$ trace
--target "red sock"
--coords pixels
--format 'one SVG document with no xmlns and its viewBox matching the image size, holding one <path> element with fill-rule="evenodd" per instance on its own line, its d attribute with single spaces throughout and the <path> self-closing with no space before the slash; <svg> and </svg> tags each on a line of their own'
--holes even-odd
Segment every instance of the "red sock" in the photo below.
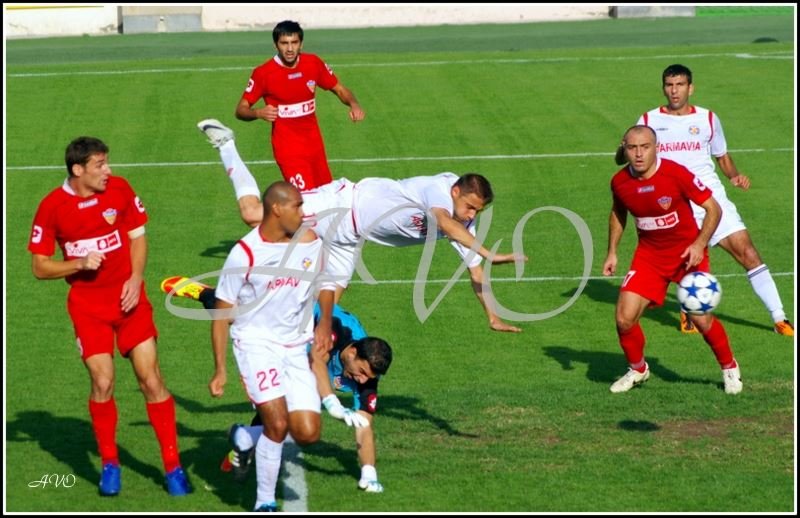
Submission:
<svg viewBox="0 0 800 518">
<path fill-rule="evenodd" d="M 119 465 L 118 451 L 116 443 L 115 436 L 118 419 L 117 407 L 113 398 L 105 402 L 97 402 L 89 399 L 89 410 L 96 439 L 98 446 L 98 451 L 101 457 L 103 465 L 110 463 Z"/>
<path fill-rule="evenodd" d="M 178 453 L 174 397 L 171 396 L 164 401 L 156 403 L 146 403 L 147 411 L 149 419 L 160 445 L 162 460 L 166 472 L 170 472 L 180 466 L 179 453 Z"/>
<path fill-rule="evenodd" d="M 618 329 L 617 330 L 620 344 L 623 350 L 629 365 L 644 365 L 644 361 L 643 351 L 645 344 L 645 338 L 639 323 L 638 322 L 632 327 L 628 331 L 622 332 Z"/>
<path fill-rule="evenodd" d="M 722 324 L 716 317 L 712 316 L 712 324 L 708 331 L 703 336 L 704 340 L 709 344 L 718 362 L 723 369 L 735 367 L 735 363 L 727 334 Z"/>
</svg>

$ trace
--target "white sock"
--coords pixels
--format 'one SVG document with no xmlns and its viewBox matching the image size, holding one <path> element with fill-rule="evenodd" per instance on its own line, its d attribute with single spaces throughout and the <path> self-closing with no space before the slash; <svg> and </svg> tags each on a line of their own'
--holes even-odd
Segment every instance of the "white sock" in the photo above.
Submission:
<svg viewBox="0 0 800 518">
<path fill-rule="evenodd" d="M 361 468 L 361 480 L 378 480 L 376 468 L 372 465 L 363 465 Z"/>
<path fill-rule="evenodd" d="M 228 176 L 232 183 L 234 188 L 237 200 L 246 195 L 254 195 L 260 198 L 260 192 L 255 179 L 239 155 L 234 140 L 230 140 L 219 148 L 220 156 Z"/>
<path fill-rule="evenodd" d="M 281 462 L 283 444 L 274 442 L 262 434 L 259 439 L 256 445 L 255 463 L 257 483 L 257 491 L 255 509 L 265 504 L 275 502 L 275 492 L 279 475 Z"/>
<path fill-rule="evenodd" d="M 775 283 L 766 265 L 763 264 L 747 272 L 748 277 L 752 287 L 755 292 L 772 316 L 774 322 L 781 322 L 786 319 L 786 315 L 783 309 L 783 305 L 781 300 Z"/>
</svg>

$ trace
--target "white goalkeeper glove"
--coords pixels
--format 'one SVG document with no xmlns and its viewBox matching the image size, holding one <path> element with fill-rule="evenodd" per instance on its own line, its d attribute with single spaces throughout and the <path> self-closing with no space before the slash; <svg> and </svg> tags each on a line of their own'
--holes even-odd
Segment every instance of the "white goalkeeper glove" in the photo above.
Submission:
<svg viewBox="0 0 800 518">
<path fill-rule="evenodd" d="M 358 413 L 344 407 L 338 399 L 335 394 L 331 394 L 322 399 L 322 403 L 323 405 L 331 416 L 337 419 L 343 420 L 348 426 L 357 428 L 369 426 L 369 421 L 363 416 Z"/>
</svg>

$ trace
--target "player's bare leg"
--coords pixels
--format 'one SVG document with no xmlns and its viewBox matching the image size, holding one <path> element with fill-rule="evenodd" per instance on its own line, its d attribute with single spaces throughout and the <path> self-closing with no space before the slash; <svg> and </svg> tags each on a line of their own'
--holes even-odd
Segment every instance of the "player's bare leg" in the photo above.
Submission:
<svg viewBox="0 0 800 518">
<path fill-rule="evenodd" d="M 740 264 L 745 268 L 750 282 L 753 289 L 773 318 L 775 333 L 787 336 L 794 336 L 794 330 L 784 311 L 782 302 L 775 283 L 767 267 L 763 262 L 751 239 L 747 230 L 741 230 L 726 237 L 719 242 L 719 246 L 725 250 Z"/>
<path fill-rule="evenodd" d="M 243 222 L 253 228 L 259 225 L 263 217 L 263 205 L 260 198 L 258 196 L 250 195 L 245 195 L 238 199 L 240 215 Z"/>
</svg>

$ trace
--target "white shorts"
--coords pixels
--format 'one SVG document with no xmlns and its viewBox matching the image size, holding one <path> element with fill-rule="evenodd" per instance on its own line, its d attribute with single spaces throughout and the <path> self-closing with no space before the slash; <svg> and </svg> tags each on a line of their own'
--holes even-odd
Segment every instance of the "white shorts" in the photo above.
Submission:
<svg viewBox="0 0 800 518">
<path fill-rule="evenodd" d="M 233 351 L 245 390 L 252 403 L 257 405 L 283 397 L 285 398 L 289 412 L 303 410 L 320 413 L 321 405 L 315 377 L 310 367 L 306 346 L 284 347 L 279 345 L 245 344 L 240 340 L 234 340 Z"/>
<path fill-rule="evenodd" d="M 325 268 L 325 273 L 331 276 L 337 285 L 346 288 L 355 270 L 355 263 L 360 251 L 359 243 L 363 243 L 356 231 L 352 211 L 354 183 L 343 178 L 316 189 L 302 193 L 304 218 L 313 222 L 311 227 L 323 241 Z"/>
<path fill-rule="evenodd" d="M 718 202 L 722 210 L 721 218 L 716 230 L 709 241 L 709 247 L 716 246 L 720 241 L 734 233 L 743 230 L 747 229 L 741 218 L 734 203 L 729 200 L 724 190 L 713 192 L 714 199 Z M 692 203 L 694 214 L 698 227 L 701 227 L 706 213 L 704 209 L 696 204 Z"/>
</svg>

